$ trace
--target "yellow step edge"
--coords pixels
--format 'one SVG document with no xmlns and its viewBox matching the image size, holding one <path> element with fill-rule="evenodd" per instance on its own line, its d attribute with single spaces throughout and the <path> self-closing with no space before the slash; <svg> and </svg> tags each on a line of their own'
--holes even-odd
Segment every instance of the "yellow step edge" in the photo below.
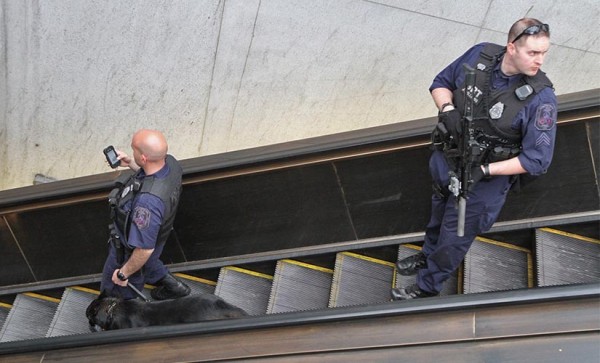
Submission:
<svg viewBox="0 0 600 363">
<path fill-rule="evenodd" d="M 182 278 L 185 279 L 201 283 L 213 286 L 217 286 L 217 282 L 216 282 L 198 277 L 181 273 L 174 273 L 174 275 Z"/>
<path fill-rule="evenodd" d="M 319 266 L 314 265 L 294 260 L 290 259 L 283 259 L 279 262 L 287 263 L 303 267 L 310 269 L 319 271 L 327 273 L 333 274 L 333 270 Z"/>
<path fill-rule="evenodd" d="M 389 266 L 395 268 L 395 263 L 374 258 L 358 254 L 351 252 L 340 252 L 340 254 L 348 256 L 379 264 Z"/>
<path fill-rule="evenodd" d="M 60 299 L 55 298 L 48 296 L 43 295 L 31 292 L 24 292 L 23 295 L 47 301 L 57 303 L 57 304 L 60 303 Z"/>
<path fill-rule="evenodd" d="M 73 286 L 68 288 L 80 291 L 97 295 L 101 294 L 100 293 L 100 291 L 94 289 L 78 286 Z"/>
<path fill-rule="evenodd" d="M 576 239 L 593 243 L 600 244 L 600 240 L 571 233 L 545 227 L 546 228 L 540 228 L 540 230 L 545 231 L 551 233 L 560 235 Z"/>
<path fill-rule="evenodd" d="M 250 275 L 267 279 L 272 280 L 273 280 L 273 276 L 253 271 L 233 266 L 227 266 L 222 269 L 234 271 Z"/>
<path fill-rule="evenodd" d="M 417 245 L 412 244 L 408 243 L 410 244 L 401 244 L 400 247 L 404 247 L 412 249 L 418 251 L 422 251 L 422 247 Z"/>
<path fill-rule="evenodd" d="M 12 307 L 12 305 L 10 304 L 0 302 L 0 307 L 5 308 L 11 309 Z"/>
<path fill-rule="evenodd" d="M 528 249 L 523 247 L 513 245 L 508 243 L 502 242 L 497 241 L 483 237 L 477 236 L 476 239 L 477 240 L 481 242 L 487 243 L 507 248 L 509 249 L 521 251 L 529 254 L 532 252 Z"/>
</svg>

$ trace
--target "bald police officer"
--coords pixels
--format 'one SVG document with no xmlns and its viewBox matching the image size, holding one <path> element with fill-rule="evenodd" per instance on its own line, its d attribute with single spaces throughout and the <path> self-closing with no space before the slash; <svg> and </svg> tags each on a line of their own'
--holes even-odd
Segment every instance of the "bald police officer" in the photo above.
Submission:
<svg viewBox="0 0 600 363">
<path fill-rule="evenodd" d="M 167 154 L 168 146 L 165 138 L 161 131 L 142 129 L 134 133 L 131 144 L 133 158 L 121 151 L 116 150 L 122 166 L 128 167 L 134 171 L 133 175 L 124 174 L 117 182 L 117 186 L 109 195 L 112 223 L 110 227 L 111 239 L 109 254 L 104 266 L 101 288 L 111 295 L 129 299 L 137 297 L 127 286 L 129 282 L 140 291 L 145 283 L 157 285 L 151 292 L 151 296 L 157 300 L 171 299 L 185 296 L 190 293 L 190 288 L 171 274 L 159 258 L 173 227 L 181 190 L 182 169 L 175 158 Z"/>
</svg>

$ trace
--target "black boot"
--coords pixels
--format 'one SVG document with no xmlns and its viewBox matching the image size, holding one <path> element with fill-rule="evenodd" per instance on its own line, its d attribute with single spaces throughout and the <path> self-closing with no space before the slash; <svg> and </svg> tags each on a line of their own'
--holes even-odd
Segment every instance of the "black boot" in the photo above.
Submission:
<svg viewBox="0 0 600 363">
<path fill-rule="evenodd" d="M 419 269 L 426 267 L 427 263 L 426 260 L 426 256 L 421 252 L 416 254 L 408 257 L 396 262 L 396 266 L 399 274 L 406 276 L 412 275 L 416 274 Z"/>
<path fill-rule="evenodd" d="M 151 295 L 153 299 L 158 300 L 174 299 L 186 296 L 190 294 L 191 290 L 186 284 L 176 278 L 169 272 L 155 284 L 159 285 L 151 291 Z"/>
<path fill-rule="evenodd" d="M 438 295 L 435 293 L 431 293 L 420 289 L 417 283 L 409 286 L 400 288 L 395 288 L 391 290 L 391 294 L 392 300 L 408 300 L 418 298 L 429 297 Z"/>
</svg>

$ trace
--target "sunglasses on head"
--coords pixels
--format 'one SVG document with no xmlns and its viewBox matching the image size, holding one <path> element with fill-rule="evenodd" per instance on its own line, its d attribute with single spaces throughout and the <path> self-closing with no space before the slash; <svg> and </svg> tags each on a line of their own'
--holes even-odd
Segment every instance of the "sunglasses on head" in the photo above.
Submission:
<svg viewBox="0 0 600 363">
<path fill-rule="evenodd" d="M 537 34 L 541 32 L 549 33 L 549 25 L 547 24 L 536 24 L 538 25 L 533 25 L 528 27 L 521 32 L 512 42 L 512 43 L 516 43 L 516 41 L 520 39 L 522 36 L 527 35 L 533 35 Z"/>
</svg>

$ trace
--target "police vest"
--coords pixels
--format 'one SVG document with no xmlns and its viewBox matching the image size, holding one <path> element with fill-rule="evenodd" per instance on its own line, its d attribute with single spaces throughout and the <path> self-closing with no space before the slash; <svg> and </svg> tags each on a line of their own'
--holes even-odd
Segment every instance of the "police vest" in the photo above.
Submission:
<svg viewBox="0 0 600 363">
<path fill-rule="evenodd" d="M 166 242 L 172 230 L 181 191 L 182 170 L 176 159 L 172 155 L 167 155 L 166 162 L 170 170 L 168 175 L 163 178 L 157 178 L 153 175 L 142 178 L 138 178 L 141 170 L 132 175 L 125 175 L 117 180 L 116 186 L 109 196 L 109 202 L 111 206 L 111 218 L 120 233 L 120 238 L 124 243 L 125 246 L 130 248 L 127 243 L 127 239 L 130 229 L 132 214 L 132 208 L 124 208 L 128 203 L 132 202 L 135 197 L 142 193 L 148 193 L 156 196 L 160 198 L 164 204 L 165 208 L 156 243 L 157 246 Z"/>
<path fill-rule="evenodd" d="M 474 99 L 474 110 L 473 126 L 475 138 L 484 150 L 480 163 L 491 162 L 512 158 L 520 153 L 522 137 L 521 130 L 515 130 L 511 127 L 514 119 L 518 112 L 529 103 L 533 95 L 538 93 L 546 87 L 553 87 L 551 82 L 540 69 L 533 77 L 522 75 L 520 80 L 512 83 L 508 88 L 496 91 L 492 90 L 491 79 L 493 71 L 506 51 L 506 47 L 495 44 L 489 43 L 483 49 L 476 64 L 476 74 L 475 89 L 466 93 Z M 455 106 L 461 114 L 464 114 L 465 99 L 464 84 L 452 93 Z"/>
</svg>

